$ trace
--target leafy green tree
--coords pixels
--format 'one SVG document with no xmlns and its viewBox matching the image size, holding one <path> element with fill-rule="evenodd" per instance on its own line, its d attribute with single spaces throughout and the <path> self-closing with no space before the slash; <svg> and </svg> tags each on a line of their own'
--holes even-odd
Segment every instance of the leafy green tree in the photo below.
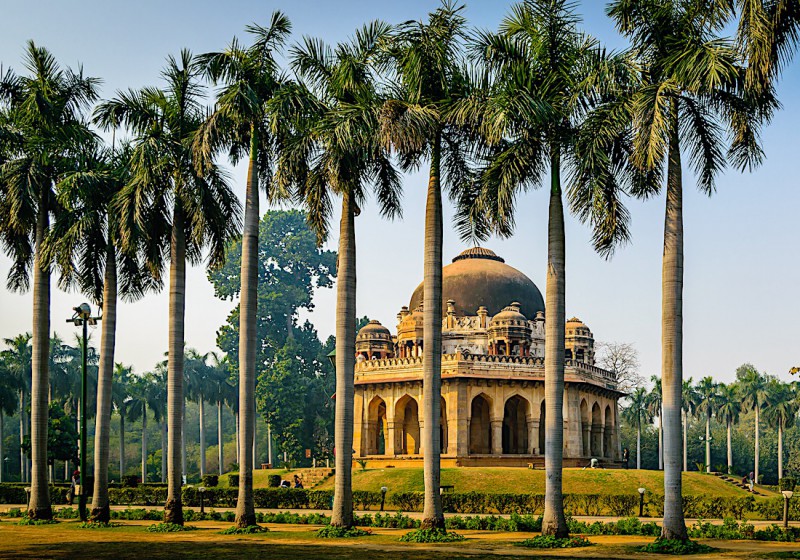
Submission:
<svg viewBox="0 0 800 560">
<path fill-rule="evenodd" d="M 214 111 L 202 127 L 197 137 L 196 148 L 206 156 L 200 160 L 210 160 L 212 152 L 221 148 L 229 150 L 230 160 L 234 164 L 245 156 L 249 156 L 241 263 L 240 322 L 239 356 L 241 441 L 239 447 L 243 453 L 239 476 L 240 491 L 237 503 L 236 525 L 240 527 L 256 525 L 252 491 L 252 453 L 255 428 L 254 406 L 256 373 L 255 369 L 258 341 L 257 335 L 259 216 L 259 188 L 266 190 L 269 201 L 277 198 L 275 189 L 270 189 L 273 162 L 279 144 L 269 130 L 269 102 L 284 85 L 287 79 L 280 70 L 275 55 L 283 46 L 291 31 L 291 23 L 283 13 L 275 10 L 267 27 L 254 24 L 246 28 L 255 40 L 251 46 L 245 48 L 235 39 L 225 51 L 205 54 L 200 57 L 200 64 L 214 84 L 222 83 Z M 201 449 L 201 471 L 205 472 L 205 452 Z"/>
<path fill-rule="evenodd" d="M 440 429 L 442 289 L 442 252 L 443 236 L 442 187 L 455 199 L 472 178 L 468 163 L 473 144 L 467 128 L 458 124 L 451 114 L 456 102 L 470 94 L 472 88 L 464 58 L 464 47 L 467 31 L 462 6 L 450 0 L 444 0 L 441 6 L 428 14 L 427 21 L 407 21 L 396 27 L 385 47 L 393 75 L 388 99 L 381 112 L 382 135 L 398 155 L 401 167 L 405 170 L 417 169 L 427 160 L 429 167 L 425 214 L 423 299 L 425 308 L 423 326 L 423 383 L 426 388 L 423 398 L 423 427 L 421 446 L 424 450 L 424 495 L 423 528 L 444 528 L 440 491 Z"/>
<path fill-rule="evenodd" d="M 33 333 L 32 337 L 31 434 L 32 447 L 31 494 L 28 509 L 30 519 L 52 519 L 52 511 L 48 491 L 47 466 L 48 393 L 49 385 L 48 359 L 50 331 L 50 272 L 52 263 L 47 260 L 43 246 L 50 228 L 50 219 L 61 211 L 54 189 L 64 174 L 73 168 L 76 149 L 91 134 L 84 120 L 84 111 L 96 99 L 99 80 L 85 77 L 82 72 L 61 67 L 50 52 L 28 41 L 23 64 L 30 73 L 20 76 L 9 70 L 0 77 L 0 240 L 12 263 L 8 276 L 8 288 L 23 291 L 29 289 L 31 272 L 33 277 Z"/>
<path fill-rule="evenodd" d="M 188 50 L 183 50 L 178 58 L 170 56 L 162 73 L 164 88 L 146 88 L 136 91 L 119 92 L 115 98 L 100 104 L 95 113 L 95 121 L 105 129 L 123 126 L 134 136 L 131 149 L 130 179 L 120 194 L 115 207 L 120 215 L 121 249 L 126 252 L 135 251 L 142 244 L 143 264 L 156 284 L 160 284 L 168 260 L 170 286 L 168 364 L 168 495 L 165 507 L 165 522 L 183 524 L 181 493 L 181 445 L 183 401 L 186 262 L 199 264 L 206 248 L 211 268 L 221 265 L 226 245 L 239 231 L 240 204 L 227 184 L 223 172 L 211 163 L 197 160 L 192 149 L 197 132 L 204 120 L 203 89 L 200 83 L 201 69 Z"/>
<path fill-rule="evenodd" d="M 761 162 L 762 154 L 758 141 L 760 125 L 769 118 L 775 106 L 771 89 L 757 94 L 746 88 L 744 61 L 734 42 L 721 36 L 733 9 L 732 2 L 652 0 L 615 0 L 607 9 L 618 30 L 631 41 L 631 55 L 641 68 L 640 81 L 620 111 L 632 125 L 632 161 L 636 167 L 666 178 L 666 202 L 662 285 L 662 362 L 665 476 L 665 505 L 662 538 L 687 540 L 681 497 L 681 428 L 683 280 L 683 189 L 681 151 L 688 148 L 691 167 L 696 172 L 700 191 L 713 193 L 716 175 L 729 163 L 740 169 L 750 168 Z M 644 189 L 636 193 L 643 196 L 653 195 L 653 189 Z"/>
<path fill-rule="evenodd" d="M 381 142 L 378 115 L 383 100 L 376 90 L 375 57 L 380 54 L 379 45 L 388 38 L 390 28 L 384 23 L 374 22 L 360 28 L 352 39 L 332 49 L 320 41 L 308 38 L 292 49 L 291 66 L 303 82 L 278 98 L 276 115 L 292 129 L 278 162 L 277 174 L 281 182 L 293 185 L 308 211 L 309 222 L 321 244 L 327 237 L 333 196 L 342 196 L 337 275 L 336 361 L 337 367 L 335 446 L 340 449 L 352 449 L 354 400 L 356 268 L 355 217 L 364 201 L 367 186 L 373 186 L 381 214 L 392 217 L 400 213 L 399 191 L 400 181 L 387 148 Z M 352 525 L 352 455 L 342 453 L 335 456 L 337 473 L 331 524 L 348 527 Z"/>
</svg>

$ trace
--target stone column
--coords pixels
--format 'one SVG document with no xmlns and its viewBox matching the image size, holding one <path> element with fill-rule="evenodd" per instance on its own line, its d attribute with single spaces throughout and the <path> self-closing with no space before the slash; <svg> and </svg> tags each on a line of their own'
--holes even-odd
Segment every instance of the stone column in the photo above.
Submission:
<svg viewBox="0 0 800 560">
<path fill-rule="evenodd" d="M 358 456 L 363 456 L 365 453 L 365 447 L 364 433 L 365 428 L 364 415 L 364 389 L 355 388 L 354 405 L 354 420 L 353 443 L 353 449 L 355 449 Z"/>
<path fill-rule="evenodd" d="M 538 420 L 528 416 L 527 421 L 528 445 L 527 453 L 531 455 L 537 453 L 536 448 L 538 444 Z"/>
<path fill-rule="evenodd" d="M 490 423 L 492 432 L 492 449 L 491 451 L 493 455 L 502 455 L 502 429 L 503 421 L 501 418 L 500 420 L 492 419 Z"/>
<path fill-rule="evenodd" d="M 446 453 L 449 455 L 457 455 L 458 449 L 457 443 L 459 426 L 458 420 L 449 416 L 447 424 L 447 444 Z"/>
<path fill-rule="evenodd" d="M 424 452 L 422 445 L 422 441 L 423 437 L 422 436 L 424 428 L 424 422 L 422 418 L 420 418 L 418 423 L 419 427 L 419 435 L 418 439 L 416 443 L 416 454 L 422 455 Z M 418 401 L 421 402 L 422 398 Z"/>
<path fill-rule="evenodd" d="M 583 443 L 582 450 L 581 454 L 585 456 L 587 455 L 591 455 L 591 424 L 587 424 L 583 426 Z"/>
<path fill-rule="evenodd" d="M 385 454 L 388 456 L 395 456 L 395 422 L 387 422 L 387 431 L 385 441 Z"/>
<path fill-rule="evenodd" d="M 599 430 L 600 436 L 599 438 L 600 442 L 600 457 L 606 457 L 608 453 L 605 444 L 605 436 L 606 430 L 605 426 L 601 426 Z"/>
</svg>

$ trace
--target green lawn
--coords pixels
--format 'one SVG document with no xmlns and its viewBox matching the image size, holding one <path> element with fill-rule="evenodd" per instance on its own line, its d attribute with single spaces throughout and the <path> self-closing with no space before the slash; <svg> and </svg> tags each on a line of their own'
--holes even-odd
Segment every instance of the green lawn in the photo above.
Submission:
<svg viewBox="0 0 800 560">
<path fill-rule="evenodd" d="M 477 491 L 491 493 L 530 493 L 543 494 L 545 489 L 545 471 L 521 468 L 474 468 L 442 468 L 442 485 L 453 485 L 456 492 Z M 565 493 L 576 494 L 615 494 L 636 493 L 639 486 L 655 493 L 663 494 L 663 472 L 644 470 L 602 470 L 564 469 L 563 488 Z M 379 491 L 382 486 L 389 487 L 389 493 L 423 490 L 423 469 L 402 468 L 390 469 L 357 469 L 353 473 L 353 486 L 355 490 L 366 490 Z M 684 493 L 692 495 L 713 496 L 746 496 L 747 492 L 712 475 L 693 472 L 683 474 Z M 333 477 L 316 487 L 320 489 L 333 489 Z M 773 492 L 759 488 L 760 493 L 770 496 L 779 496 Z"/>
</svg>

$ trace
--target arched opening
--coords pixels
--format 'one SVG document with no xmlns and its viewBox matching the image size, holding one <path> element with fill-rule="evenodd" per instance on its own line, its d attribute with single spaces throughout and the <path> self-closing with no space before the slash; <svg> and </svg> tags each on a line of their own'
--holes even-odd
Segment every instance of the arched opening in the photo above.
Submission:
<svg viewBox="0 0 800 560">
<path fill-rule="evenodd" d="M 478 395 L 472 400 L 471 407 L 470 421 L 469 450 L 470 454 L 490 454 L 492 447 L 490 416 L 491 407 L 488 399 L 482 395 Z"/>
<path fill-rule="evenodd" d="M 605 429 L 603 433 L 603 454 L 605 457 L 612 458 L 613 456 L 612 433 L 613 435 L 613 417 L 611 408 L 608 404 L 605 409 Z"/>
<path fill-rule="evenodd" d="M 504 406 L 504 415 L 502 431 L 502 449 L 504 454 L 526 454 L 528 450 L 527 417 L 528 416 L 529 404 L 527 400 L 517 395 L 508 399 Z"/>
<path fill-rule="evenodd" d="M 596 401 L 592 407 L 591 439 L 590 450 L 592 456 L 596 457 L 600 457 L 603 455 L 602 446 L 602 417 L 601 419 L 602 413 L 599 405 Z"/>
<path fill-rule="evenodd" d="M 398 401 L 395 416 L 395 425 L 401 428 L 396 430 L 396 439 L 395 448 L 399 454 L 419 454 L 420 436 L 419 417 L 417 401 L 407 394 Z"/>
<path fill-rule="evenodd" d="M 540 408 L 539 431 L 538 435 L 539 443 L 539 453 L 543 455 L 545 453 L 546 435 L 546 408 L 544 399 L 541 403 Z"/>
<path fill-rule="evenodd" d="M 576 351 L 576 361 L 583 362 L 585 361 L 584 357 L 584 349 L 579 349 L 577 350 Z"/>
<path fill-rule="evenodd" d="M 368 407 L 368 433 L 366 454 L 371 455 L 377 454 L 381 455 L 385 454 L 387 429 L 388 427 L 385 401 L 380 397 L 377 396 L 373 398 Z"/>
<path fill-rule="evenodd" d="M 440 453 L 446 453 L 448 448 L 448 428 L 447 417 L 446 402 L 443 396 L 440 401 Z"/>
<path fill-rule="evenodd" d="M 582 447 L 581 454 L 588 457 L 591 453 L 590 439 L 591 435 L 591 421 L 588 404 L 586 400 L 582 399 L 580 406 L 581 430 L 581 435 Z"/>
<path fill-rule="evenodd" d="M 565 359 L 568 360 L 572 360 L 572 350 L 570 349 L 566 349 L 565 352 Z"/>
</svg>

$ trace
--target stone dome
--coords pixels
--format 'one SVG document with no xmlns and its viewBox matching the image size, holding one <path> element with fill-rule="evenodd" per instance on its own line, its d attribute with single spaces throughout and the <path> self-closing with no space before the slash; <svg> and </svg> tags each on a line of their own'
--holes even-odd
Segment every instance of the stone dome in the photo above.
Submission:
<svg viewBox="0 0 800 560">
<path fill-rule="evenodd" d="M 378 320 L 372 320 L 358 331 L 358 338 L 375 338 L 375 335 L 384 335 L 387 337 L 391 336 L 389 329 L 383 326 Z"/>
<path fill-rule="evenodd" d="M 452 263 L 443 267 L 442 276 L 443 288 L 442 313 L 446 315 L 447 301 L 451 299 L 455 301 L 455 315 L 460 316 L 476 316 L 479 306 L 485 306 L 490 317 L 496 315 L 513 302 L 519 302 L 519 310 L 525 317 L 534 317 L 538 311 L 544 311 L 544 300 L 537 286 L 522 272 L 506 264 L 504 260 L 489 249 L 477 247 L 465 250 L 453 259 Z M 423 283 L 415 289 L 411 298 L 409 308 L 416 309 L 423 302 Z"/>
<path fill-rule="evenodd" d="M 520 303 L 515 301 L 510 305 L 505 308 L 491 319 L 491 323 L 495 324 L 506 323 L 518 323 L 527 325 L 527 319 L 520 311 Z"/>
</svg>

